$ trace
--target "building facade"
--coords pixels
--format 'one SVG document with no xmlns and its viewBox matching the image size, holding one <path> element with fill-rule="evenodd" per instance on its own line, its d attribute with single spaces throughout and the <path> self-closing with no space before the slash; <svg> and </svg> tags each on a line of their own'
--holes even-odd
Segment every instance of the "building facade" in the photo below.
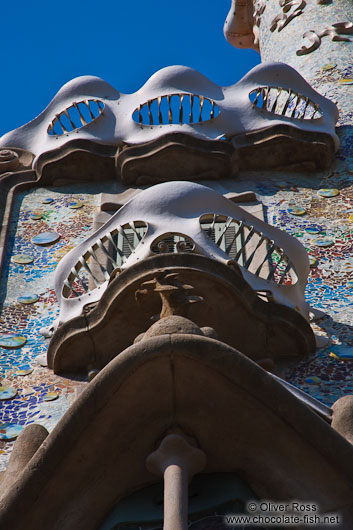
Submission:
<svg viewBox="0 0 353 530">
<path fill-rule="evenodd" d="M 353 134 L 352 130 L 353 70 L 353 6 L 351 0 L 233 0 L 224 27 L 225 38 L 236 47 L 259 49 L 262 62 L 231 87 L 220 87 L 191 68 L 177 66 L 160 69 L 135 94 L 122 94 L 99 77 L 85 76 L 66 83 L 38 118 L 0 138 L 1 256 L 0 366 L 2 370 L 0 444 L 1 483 L 0 528 L 123 530 L 129 529 L 204 530 L 293 524 L 299 529 L 315 524 L 346 529 L 353 527 L 353 378 L 352 306 L 353 302 Z M 254 518 L 243 522 L 230 518 L 241 513 Z"/>
</svg>

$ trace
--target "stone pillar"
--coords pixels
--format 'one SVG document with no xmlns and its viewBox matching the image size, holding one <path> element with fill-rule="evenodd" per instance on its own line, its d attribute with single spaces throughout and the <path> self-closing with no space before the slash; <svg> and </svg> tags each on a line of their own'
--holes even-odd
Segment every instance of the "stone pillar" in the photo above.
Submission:
<svg viewBox="0 0 353 530">
<path fill-rule="evenodd" d="M 25 467 L 42 444 L 48 435 L 48 431 L 42 426 L 38 424 L 34 424 L 30 425 L 27 425 L 20 434 L 14 446 L 7 468 L 2 477 L 0 491 L 0 497 L 1 497 L 8 493 Z"/>
<path fill-rule="evenodd" d="M 165 437 L 157 450 L 148 457 L 146 463 L 148 469 L 154 474 L 164 477 L 164 530 L 187 530 L 188 526 L 188 484 L 194 474 L 200 472 L 204 467 L 206 462 L 206 458 L 204 453 L 193 445 L 187 438 L 178 434 L 170 434 Z"/>
</svg>

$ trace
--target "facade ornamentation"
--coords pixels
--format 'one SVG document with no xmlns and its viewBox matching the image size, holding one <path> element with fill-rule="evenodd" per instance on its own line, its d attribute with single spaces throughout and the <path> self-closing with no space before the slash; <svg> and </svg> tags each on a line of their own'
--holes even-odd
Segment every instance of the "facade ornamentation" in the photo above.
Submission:
<svg viewBox="0 0 353 530">
<path fill-rule="evenodd" d="M 296 17 L 302 14 L 306 4 L 306 0 L 279 0 L 279 3 L 282 8 L 282 14 L 278 15 L 273 19 L 270 28 L 271 33 L 276 30 L 281 31 Z"/>
<path fill-rule="evenodd" d="M 0 293 L 0 368 L 6 377 L 0 387 L 1 414 L 0 421 L 0 528 L 15 530 L 123 530 L 203 530 L 227 528 L 225 514 L 245 513 L 253 499 L 269 499 L 274 503 L 297 499 L 304 506 L 313 505 L 322 524 L 334 521 L 344 530 L 353 529 L 353 468 L 352 305 L 353 237 L 352 46 L 353 22 L 334 22 L 353 18 L 352 0 L 337 2 L 294 0 L 278 0 L 233 0 L 223 29 L 227 40 L 235 46 L 261 49 L 263 62 L 230 87 L 221 87 L 189 67 L 173 66 L 157 71 L 135 94 L 123 94 L 98 77 L 84 76 L 66 83 L 39 117 L 0 138 Z M 309 19 L 325 31 L 304 33 L 311 43 L 297 51 L 297 41 Z"/>
<path fill-rule="evenodd" d="M 253 26 L 254 42 L 254 47 L 259 50 L 259 33 L 261 21 L 261 17 L 264 12 L 266 8 L 266 1 L 264 0 L 260 0 L 257 4 L 256 8 L 254 12 L 254 22 Z"/>
<path fill-rule="evenodd" d="M 303 46 L 295 53 L 299 56 L 308 54 L 316 50 L 320 47 L 321 43 L 321 39 L 325 36 L 330 36 L 333 42 L 339 41 L 342 42 L 351 42 L 351 39 L 347 37 L 343 37 L 340 35 L 348 35 L 353 34 L 353 24 L 350 22 L 343 22 L 339 23 L 336 23 L 319 33 L 312 30 L 307 31 L 303 34 L 303 38 L 307 39 L 311 42 L 311 46 Z"/>
<path fill-rule="evenodd" d="M 0 146 L 10 145 L 29 150 L 35 154 L 34 169 L 38 165 L 41 156 L 64 146 L 70 142 L 87 141 L 119 147 L 144 145 L 148 142 L 156 141 L 171 133 L 182 133 L 201 140 L 218 140 L 231 138 L 276 125 L 292 125 L 306 132 L 330 134 L 337 150 L 338 140 L 334 130 L 337 112 L 334 104 L 313 90 L 297 72 L 286 65 L 277 63 L 257 66 L 231 87 L 218 86 L 193 69 L 180 66 L 167 67 L 154 74 L 139 91 L 133 94 L 122 94 L 101 79 L 88 76 L 75 79 L 64 86 L 40 115 L 29 123 L 3 136 L 0 141 Z M 321 109 L 320 119 L 297 123 L 286 116 L 263 114 L 254 109 L 248 95 L 260 86 L 270 86 L 276 77 L 276 86 L 308 98 Z M 82 116 L 86 107 L 87 117 Z"/>
<path fill-rule="evenodd" d="M 257 30 L 254 35 L 254 5 L 253 0 L 231 0 L 231 6 L 223 27 L 223 31 L 226 39 L 231 45 L 243 48 L 251 48 L 258 49 L 257 36 Z"/>
<path fill-rule="evenodd" d="M 60 306 L 59 324 L 81 314 L 85 305 L 99 300 L 109 284 L 109 268 L 122 270 L 153 255 L 155 246 L 171 237 L 189 241 L 189 252 L 204 255 L 225 264 L 238 264 L 244 277 L 254 290 L 271 292 L 274 299 L 283 304 L 297 309 L 305 318 L 309 313 L 304 297 L 304 293 L 309 266 L 305 251 L 295 239 L 254 217 L 212 190 L 197 184 L 172 182 L 153 187 L 139 194 L 123 207 L 97 232 L 65 256 L 58 266 L 55 277 L 55 287 Z M 134 234 L 134 242 L 129 243 L 131 255 L 126 259 L 123 253 L 123 242 L 129 234 Z M 214 227 L 219 224 L 223 232 L 213 241 L 208 235 L 209 225 Z M 222 251 L 222 238 L 226 237 L 228 229 L 233 235 Z M 269 263 L 275 260 L 275 264 L 269 268 Z M 173 233 L 169 232 L 172 225 Z M 158 214 L 153 213 L 158 209 Z"/>
</svg>

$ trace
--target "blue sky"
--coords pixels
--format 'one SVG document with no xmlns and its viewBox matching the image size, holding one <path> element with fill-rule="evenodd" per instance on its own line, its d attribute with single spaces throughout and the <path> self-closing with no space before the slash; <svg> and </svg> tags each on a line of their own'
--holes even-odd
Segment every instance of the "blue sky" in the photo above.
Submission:
<svg viewBox="0 0 353 530">
<path fill-rule="evenodd" d="M 193 67 L 215 82 L 224 86 L 233 84 L 261 60 L 259 54 L 251 50 L 238 50 L 228 44 L 223 35 L 223 24 L 230 7 L 230 0 L 129 0 L 108 0 L 100 2 L 68 0 L 53 2 L 38 0 L 31 2 L 21 0 L 16 3 L 6 2 L 2 7 L 1 26 L 2 54 L 2 81 L 0 85 L 2 107 L 0 129 L 1 135 L 30 121 L 44 109 L 62 85 L 74 77 L 87 74 L 102 77 L 122 93 L 134 92 L 156 71 L 165 66 L 179 64 Z"/>
</svg>

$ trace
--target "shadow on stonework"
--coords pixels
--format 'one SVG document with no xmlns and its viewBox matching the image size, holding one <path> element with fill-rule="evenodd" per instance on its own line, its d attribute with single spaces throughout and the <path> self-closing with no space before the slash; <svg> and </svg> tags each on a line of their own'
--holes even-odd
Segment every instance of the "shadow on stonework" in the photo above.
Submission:
<svg viewBox="0 0 353 530">
<path fill-rule="evenodd" d="M 292 364 L 292 368 L 288 369 L 285 374 L 286 380 L 303 390 L 326 405 L 330 407 L 340 398 L 344 396 L 353 394 L 353 383 L 351 375 L 353 368 L 353 326 L 345 323 L 341 323 L 335 320 L 330 315 L 326 314 L 326 316 L 316 322 L 316 330 L 326 335 L 329 340 L 329 344 L 323 348 L 317 349 L 315 353 Z"/>
</svg>

